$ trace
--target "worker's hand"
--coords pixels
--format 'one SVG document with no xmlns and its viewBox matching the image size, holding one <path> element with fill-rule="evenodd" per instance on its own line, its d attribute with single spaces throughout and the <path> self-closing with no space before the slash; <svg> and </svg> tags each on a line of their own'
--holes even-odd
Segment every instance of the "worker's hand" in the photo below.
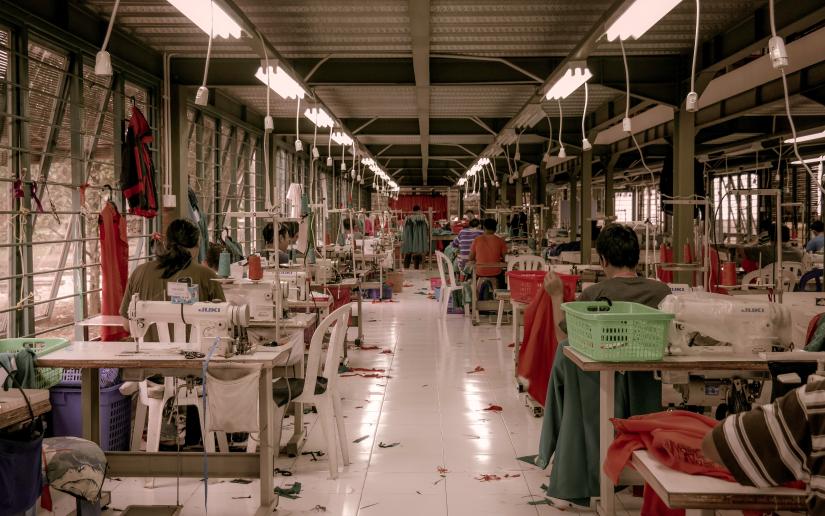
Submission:
<svg viewBox="0 0 825 516">
<path fill-rule="evenodd" d="M 558 296 L 563 297 L 563 284 L 561 280 L 558 275 L 552 271 L 548 271 L 543 281 L 543 286 L 548 295 L 553 296 Z"/>
</svg>

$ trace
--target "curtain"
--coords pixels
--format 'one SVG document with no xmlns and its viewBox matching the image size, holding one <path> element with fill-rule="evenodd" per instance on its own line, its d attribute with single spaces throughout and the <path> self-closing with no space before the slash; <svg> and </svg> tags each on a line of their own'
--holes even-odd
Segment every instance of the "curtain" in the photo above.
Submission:
<svg viewBox="0 0 825 516">
<path fill-rule="evenodd" d="M 422 195 L 401 195 L 397 200 L 389 199 L 389 208 L 401 210 L 406 213 L 411 211 L 416 204 L 421 208 L 422 213 L 426 216 L 431 207 L 433 211 L 433 223 L 436 224 L 438 220 L 446 219 L 448 210 L 447 200 L 446 196 Z"/>
</svg>

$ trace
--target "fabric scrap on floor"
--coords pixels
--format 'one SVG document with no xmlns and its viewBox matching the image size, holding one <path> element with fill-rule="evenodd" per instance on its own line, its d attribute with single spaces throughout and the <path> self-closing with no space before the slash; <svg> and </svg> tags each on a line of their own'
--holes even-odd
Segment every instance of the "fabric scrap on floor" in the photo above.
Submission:
<svg viewBox="0 0 825 516">
<path fill-rule="evenodd" d="M 400 445 L 400 442 L 388 443 L 380 442 L 379 444 L 379 448 L 391 448 Z"/>
<path fill-rule="evenodd" d="M 498 412 L 502 412 L 503 408 L 500 406 L 493 404 L 490 405 L 490 406 L 482 410 L 485 410 L 483 411 Z"/>
<path fill-rule="evenodd" d="M 480 372 L 484 372 L 485 370 L 484 368 L 480 366 L 476 366 L 473 370 L 469 371 L 467 371 L 467 374 L 472 374 Z"/>
<path fill-rule="evenodd" d="M 357 444 L 369 438 L 369 435 L 365 435 L 361 437 L 360 437 L 353 441 L 353 443 Z"/>
<path fill-rule="evenodd" d="M 301 482 L 296 482 L 291 485 L 284 487 L 278 487 L 274 488 L 274 493 L 280 496 L 290 499 L 294 499 L 301 498 L 297 495 L 299 495 L 301 491 Z"/>
</svg>

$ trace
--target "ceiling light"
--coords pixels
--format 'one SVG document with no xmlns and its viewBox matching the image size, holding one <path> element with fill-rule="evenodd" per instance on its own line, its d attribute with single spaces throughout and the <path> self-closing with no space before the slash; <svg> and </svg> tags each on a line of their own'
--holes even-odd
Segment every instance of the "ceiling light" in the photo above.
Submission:
<svg viewBox="0 0 825 516">
<path fill-rule="evenodd" d="M 825 130 L 820 132 L 802 136 L 798 136 L 796 139 L 792 138 L 784 140 L 784 143 L 788 144 L 797 143 L 802 143 L 816 140 L 825 138 Z"/>
<path fill-rule="evenodd" d="M 496 143 L 500 146 L 506 146 L 511 144 L 515 142 L 517 138 L 514 128 L 504 128 L 501 132 L 496 139 Z"/>
<path fill-rule="evenodd" d="M 643 35 L 654 25 L 674 8 L 682 0 L 635 0 L 631 5 L 608 23 L 606 34 L 608 41 L 613 41 L 618 38 L 622 40 L 638 39 Z"/>
<path fill-rule="evenodd" d="M 284 99 L 303 99 L 306 93 L 302 87 L 279 66 L 273 71 L 271 66 L 267 68 L 267 72 L 264 71 L 264 67 L 259 67 L 255 75 L 263 84 L 267 85 L 274 91 Z"/>
<path fill-rule="evenodd" d="M 332 140 L 338 144 L 344 146 L 349 146 L 353 145 L 353 139 L 344 132 L 334 132 L 331 136 Z"/>
<path fill-rule="evenodd" d="M 823 155 L 818 157 L 806 159 L 801 162 L 797 160 L 798 161 L 792 161 L 791 163 L 792 165 L 796 165 L 816 163 L 820 163 L 824 161 L 825 161 L 825 155 Z"/>
<path fill-rule="evenodd" d="M 309 108 L 304 112 L 304 116 L 314 123 L 317 127 L 321 128 L 328 127 L 333 127 L 334 122 L 328 114 L 321 108 Z"/>
<path fill-rule="evenodd" d="M 562 77 L 556 81 L 553 85 L 547 92 L 545 96 L 547 100 L 558 100 L 567 98 L 567 97 L 591 78 L 592 74 L 586 66 L 569 67 Z"/>
<path fill-rule="evenodd" d="M 207 34 L 211 33 L 213 37 L 234 38 L 240 38 L 242 30 L 239 24 L 232 18 L 218 5 L 211 0 L 168 0 L 168 2 L 188 18 L 196 25 Z"/>
</svg>

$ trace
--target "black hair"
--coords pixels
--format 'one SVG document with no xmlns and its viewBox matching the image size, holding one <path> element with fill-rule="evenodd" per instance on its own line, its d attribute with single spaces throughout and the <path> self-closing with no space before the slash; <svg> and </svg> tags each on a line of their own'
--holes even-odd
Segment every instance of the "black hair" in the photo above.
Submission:
<svg viewBox="0 0 825 516">
<path fill-rule="evenodd" d="M 299 230 L 299 226 L 298 222 L 293 221 L 290 221 L 282 223 L 281 227 L 285 227 L 290 238 L 297 236 Z"/>
<path fill-rule="evenodd" d="M 266 245 L 271 245 L 274 241 L 274 225 L 270 222 L 263 227 L 262 234 L 263 238 Z"/>
<path fill-rule="evenodd" d="M 632 229 L 627 226 L 616 223 L 608 225 L 602 229 L 596 241 L 596 250 L 599 256 L 609 265 L 616 267 L 629 268 L 634 269 L 638 265 L 640 253 L 640 247 L 637 235 Z"/>
<path fill-rule="evenodd" d="M 220 257 L 220 255 L 225 249 L 224 245 L 217 243 L 209 243 L 207 248 L 206 257 L 206 262 L 208 267 L 212 269 L 218 269 Z"/>
<path fill-rule="evenodd" d="M 289 232 L 288 229 L 285 225 L 281 225 L 278 232 L 279 238 L 285 238 L 289 236 Z"/>
<path fill-rule="evenodd" d="M 824 222 L 820 220 L 816 220 L 811 223 L 810 228 L 810 229 L 819 233 L 822 233 L 825 229 L 825 224 L 822 223 Z"/>
<path fill-rule="evenodd" d="M 421 209 L 419 205 L 414 205 L 412 209 L 414 213 L 415 212 L 420 211 Z"/>
<path fill-rule="evenodd" d="M 351 226 L 350 219 L 348 218 L 344 218 L 342 222 L 343 228 L 348 231 L 351 230 Z"/>
<path fill-rule="evenodd" d="M 783 243 L 788 242 L 790 241 L 791 237 L 790 230 L 787 226 L 783 224 L 780 231 L 781 233 L 781 238 Z"/>
<path fill-rule="evenodd" d="M 192 260 L 192 256 L 190 250 L 198 246 L 199 236 L 198 228 L 194 224 L 187 220 L 183 219 L 176 219 L 171 222 L 167 228 L 166 235 L 166 242 L 165 251 L 158 256 L 158 262 L 160 267 L 163 271 L 161 277 L 167 279 L 188 266 Z"/>
<path fill-rule="evenodd" d="M 770 233 L 773 229 L 774 225 L 769 221 L 771 220 L 764 219 L 759 222 L 758 227 L 758 232 L 766 232 Z"/>
<path fill-rule="evenodd" d="M 497 222 L 495 219 L 491 218 L 486 218 L 483 222 L 483 228 L 488 231 L 492 231 L 495 232 L 497 228 Z"/>
<path fill-rule="evenodd" d="M 473 218 L 473 219 L 469 221 L 469 226 L 475 228 L 479 227 L 480 223 L 479 219 L 475 218 Z"/>
<path fill-rule="evenodd" d="M 465 214 L 473 214 L 474 216 L 474 210 L 471 209 L 467 209 L 465 212 Z"/>
</svg>

